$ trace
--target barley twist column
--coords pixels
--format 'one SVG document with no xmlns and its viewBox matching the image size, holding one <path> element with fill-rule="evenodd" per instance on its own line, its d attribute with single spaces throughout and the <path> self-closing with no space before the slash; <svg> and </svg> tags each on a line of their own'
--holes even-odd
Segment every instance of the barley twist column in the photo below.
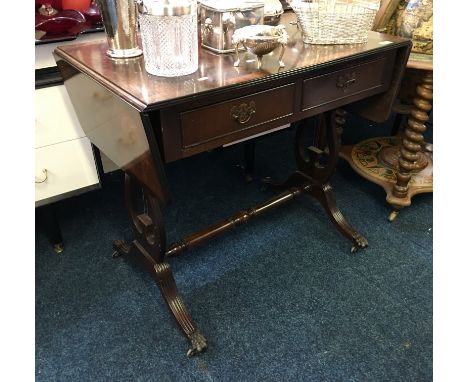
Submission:
<svg viewBox="0 0 468 382">
<path fill-rule="evenodd" d="M 427 71 L 422 80 L 416 89 L 416 95 L 408 119 L 407 126 L 402 137 L 402 142 L 400 148 L 400 155 L 398 163 L 397 181 L 393 188 L 392 193 L 396 198 L 406 198 L 408 193 L 408 185 L 412 176 L 412 171 L 417 170 L 417 162 L 422 152 L 422 144 L 424 140 L 423 134 L 426 129 L 425 123 L 429 120 L 428 112 L 432 109 L 433 85 L 432 71 Z M 393 206 L 398 210 L 398 206 Z"/>
</svg>

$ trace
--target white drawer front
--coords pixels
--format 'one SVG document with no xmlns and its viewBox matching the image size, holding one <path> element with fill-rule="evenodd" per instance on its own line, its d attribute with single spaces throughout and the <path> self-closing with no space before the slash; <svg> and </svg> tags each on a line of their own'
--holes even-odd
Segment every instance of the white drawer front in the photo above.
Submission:
<svg viewBox="0 0 468 382">
<path fill-rule="evenodd" d="M 35 149 L 36 158 L 35 169 L 36 183 L 46 178 L 42 171 L 43 169 L 47 169 L 47 178 L 44 182 L 35 184 L 35 197 L 36 203 L 43 200 L 81 189 L 82 188 L 98 184 L 99 180 L 90 143 L 87 137 L 75 140 L 66 142 L 41 148 Z"/>
<path fill-rule="evenodd" d="M 38 148 L 50 145 L 83 137 L 85 136 L 77 117 L 65 88 L 63 85 L 58 85 L 35 90 L 35 132 L 36 142 L 35 147 Z"/>
</svg>

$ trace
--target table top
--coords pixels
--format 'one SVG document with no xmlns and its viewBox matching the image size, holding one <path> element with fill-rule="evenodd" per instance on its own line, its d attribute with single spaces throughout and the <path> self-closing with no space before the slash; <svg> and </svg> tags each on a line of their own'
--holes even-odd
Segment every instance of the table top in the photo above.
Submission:
<svg viewBox="0 0 468 382">
<path fill-rule="evenodd" d="M 279 48 L 270 54 L 263 57 L 262 68 L 258 70 L 254 54 L 241 52 L 241 62 L 238 68 L 233 66 L 236 57 L 235 53 L 229 54 L 217 54 L 199 46 L 199 70 L 193 74 L 179 77 L 168 78 L 151 75 L 144 68 L 144 56 L 131 59 L 112 59 L 105 54 L 108 47 L 106 39 L 60 46 L 55 51 L 57 56 L 64 59 L 79 70 L 97 81 L 140 111 L 150 106 L 157 107 L 205 93 L 220 90 L 226 91 L 229 87 L 237 87 L 247 83 L 251 84 L 276 79 L 314 68 L 326 67 L 327 64 L 354 59 L 374 51 L 384 51 L 392 45 L 407 45 L 409 40 L 399 37 L 369 31 L 368 43 L 362 44 L 324 45 L 303 44 L 301 31 L 290 23 L 297 20 L 293 12 L 286 12 L 282 15 L 281 22 L 285 26 L 289 36 L 283 60 L 285 64 L 285 68 L 279 68 L 278 59 L 280 52 Z"/>
</svg>

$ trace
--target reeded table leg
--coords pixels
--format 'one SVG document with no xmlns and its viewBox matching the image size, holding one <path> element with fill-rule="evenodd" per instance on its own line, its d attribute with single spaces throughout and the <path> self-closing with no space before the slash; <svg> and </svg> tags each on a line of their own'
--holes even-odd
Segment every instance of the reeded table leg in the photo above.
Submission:
<svg viewBox="0 0 468 382">
<path fill-rule="evenodd" d="M 331 221 L 342 235 L 349 239 L 353 244 L 351 251 L 352 253 L 356 252 L 360 249 L 368 247 L 368 241 L 348 223 L 344 216 L 337 206 L 335 197 L 331 186 L 328 182 L 324 184 L 319 185 L 310 189 L 309 194 L 313 196 L 321 203 L 328 215 Z"/>
<path fill-rule="evenodd" d="M 152 276 L 156 282 L 167 305 L 178 325 L 191 344 L 187 354 L 190 357 L 207 349 L 206 339 L 199 331 L 181 297 L 176 285 L 170 265 L 165 261 L 166 245 L 166 234 L 162 215 L 158 201 L 154 196 L 141 187 L 133 178 L 126 174 L 125 181 L 125 195 L 127 208 L 132 221 L 135 238 L 133 243 L 138 252 L 143 256 Z M 115 255 L 128 253 L 126 245 L 120 241 L 114 241 Z M 143 190 L 144 202 L 144 209 L 143 213 L 138 213 L 136 208 L 138 195 L 140 195 Z"/>
</svg>

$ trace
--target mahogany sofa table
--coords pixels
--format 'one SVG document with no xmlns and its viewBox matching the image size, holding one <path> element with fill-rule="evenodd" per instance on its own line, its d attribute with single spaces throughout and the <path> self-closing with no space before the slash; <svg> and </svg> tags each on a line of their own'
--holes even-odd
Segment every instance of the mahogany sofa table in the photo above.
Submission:
<svg viewBox="0 0 468 382">
<path fill-rule="evenodd" d="M 337 207 L 329 181 L 339 159 L 339 140 L 337 132 L 345 122 L 345 112 L 340 108 L 352 103 L 353 110 L 372 120 L 385 120 L 389 115 L 408 58 L 411 42 L 407 39 L 371 32 L 367 44 L 320 46 L 303 45 L 300 31 L 291 23 L 296 15 L 286 12 L 281 21 L 287 28 L 289 40 L 283 59 L 285 67 L 280 69 L 278 63 L 279 49 L 264 57 L 262 68 L 258 69 L 254 56 L 242 52 L 240 67 L 234 67 L 235 54 L 221 55 L 199 48 L 199 69 L 194 74 L 175 78 L 166 78 L 150 75 L 144 70 L 144 57 L 116 60 L 106 56 L 107 44 L 106 40 L 58 47 L 55 52 L 55 58 L 63 76 L 65 85 L 84 131 L 93 144 L 125 171 L 126 204 L 132 221 L 135 238 L 133 245 L 145 260 L 172 314 L 191 345 L 188 354 L 193 355 L 206 349 L 206 341 L 194 322 L 179 293 L 167 259 L 195 246 L 303 193 L 308 193 L 318 199 L 339 231 L 352 242 L 353 250 L 366 247 L 368 241 L 349 225 Z M 284 184 L 269 184 L 282 193 L 258 206 L 241 212 L 209 228 L 193 234 L 171 245 L 167 245 L 161 207 L 168 202 L 170 194 L 164 171 L 164 164 L 262 133 L 302 119 L 325 112 L 327 122 L 322 146 L 311 147 L 306 138 L 308 127 L 302 123 L 297 130 L 295 142 L 297 169 Z M 115 245 L 119 254 L 128 252 L 128 246 L 118 241 Z M 144 210 L 139 212 L 137 202 L 143 192 Z"/>
</svg>

